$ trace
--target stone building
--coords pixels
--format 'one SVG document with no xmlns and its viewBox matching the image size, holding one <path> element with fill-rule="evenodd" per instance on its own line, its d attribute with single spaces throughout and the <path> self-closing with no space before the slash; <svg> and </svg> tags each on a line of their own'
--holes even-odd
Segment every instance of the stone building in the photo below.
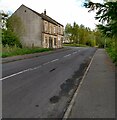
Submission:
<svg viewBox="0 0 117 120">
<path fill-rule="evenodd" d="M 62 46 L 63 36 L 64 26 L 50 17 L 46 15 L 46 9 L 43 14 L 42 12 L 41 14 L 29 8 L 24 5 L 21 5 L 13 14 L 12 16 L 16 16 L 20 18 L 24 28 L 25 32 L 19 36 L 22 44 L 23 46 L 32 47 L 36 47 L 53 48 L 61 48 Z M 17 30 L 16 31 L 17 33 Z"/>
</svg>

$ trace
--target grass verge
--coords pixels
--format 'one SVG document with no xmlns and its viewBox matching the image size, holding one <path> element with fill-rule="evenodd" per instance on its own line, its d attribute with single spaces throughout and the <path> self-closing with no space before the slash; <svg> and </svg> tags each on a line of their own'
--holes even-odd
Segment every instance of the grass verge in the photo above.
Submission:
<svg viewBox="0 0 117 120">
<path fill-rule="evenodd" d="M 63 46 L 67 46 L 76 47 L 89 47 L 89 46 L 81 44 L 71 44 L 67 43 L 69 44 L 65 43 L 67 44 L 63 44 Z"/>
<path fill-rule="evenodd" d="M 106 50 L 109 55 L 112 59 L 113 63 L 115 63 L 116 67 L 117 65 L 117 52 L 115 47 L 109 47 L 111 48 L 106 48 Z"/>
<path fill-rule="evenodd" d="M 38 53 L 47 51 L 51 51 L 54 49 L 46 48 L 20 48 L 13 46 L 15 47 L 11 47 L 7 46 L 8 47 L 2 47 L 2 52 L 0 52 L 0 56 L 4 58 L 7 57 L 21 55 L 30 54 L 34 53 Z"/>
</svg>

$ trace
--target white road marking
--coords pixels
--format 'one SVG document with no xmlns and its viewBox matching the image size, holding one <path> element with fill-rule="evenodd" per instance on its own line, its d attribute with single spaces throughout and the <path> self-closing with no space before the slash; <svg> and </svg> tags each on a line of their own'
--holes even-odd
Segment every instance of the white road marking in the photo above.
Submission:
<svg viewBox="0 0 117 120">
<path fill-rule="evenodd" d="M 38 69 L 42 67 L 42 65 L 32 68 L 27 69 L 13 74 L 0 79 L 0 81 L 10 78 L 15 76 L 26 72 L 31 71 Z M 60 59 L 55 59 L 51 61 L 43 64 L 43 65 L 47 65 L 48 64 L 59 60 Z"/>
<path fill-rule="evenodd" d="M 42 64 L 45 65 L 46 65 L 50 63 L 51 62 L 47 62 L 47 63 Z"/>
<path fill-rule="evenodd" d="M 25 70 L 19 72 L 5 77 L 0 79 L 0 80 L 4 80 L 12 77 L 23 73 L 29 71 L 29 69 Z"/>
<path fill-rule="evenodd" d="M 53 62 L 58 61 L 60 59 L 55 59 L 50 62 Z"/>
<path fill-rule="evenodd" d="M 63 57 L 68 57 L 72 55 L 70 54 L 66 55 Z"/>
<path fill-rule="evenodd" d="M 13 74 L 0 79 L 0 81 L 3 80 L 10 78 L 23 73 L 37 69 L 41 68 L 42 66 L 41 65 L 33 68 L 31 68 L 27 69 Z"/>
<path fill-rule="evenodd" d="M 29 72 L 30 71 L 35 70 L 41 68 L 42 66 L 41 65 L 33 68 L 30 68 Z"/>
<path fill-rule="evenodd" d="M 71 54 L 76 54 L 78 52 L 74 52 Z"/>
<path fill-rule="evenodd" d="M 3 80 L 10 78 L 23 73 L 34 70 L 41 68 L 42 66 L 41 65 L 33 68 L 31 68 L 27 69 L 13 74 L 0 79 L 0 81 Z M 55 59 L 49 62 L 44 63 L 43 65 L 47 65 L 48 64 L 59 60 L 60 59 Z M 66 55 L 63 57 L 68 57 L 72 55 L 70 54 Z M 76 54 L 78 52 L 74 52 L 71 54 Z"/>
<path fill-rule="evenodd" d="M 78 87 L 77 88 L 72 98 L 71 102 L 70 102 L 68 107 L 64 114 L 63 118 L 61 119 L 63 120 L 67 120 L 68 119 L 71 112 L 77 96 L 78 95 L 84 80 L 89 70 L 94 58 L 95 54 L 94 54 L 85 72 L 80 82 Z"/>
</svg>

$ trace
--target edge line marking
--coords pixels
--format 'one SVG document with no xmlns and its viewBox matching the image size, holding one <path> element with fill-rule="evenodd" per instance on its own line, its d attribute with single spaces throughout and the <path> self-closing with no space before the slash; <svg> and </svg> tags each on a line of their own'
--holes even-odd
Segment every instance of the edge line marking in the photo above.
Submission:
<svg viewBox="0 0 117 120">
<path fill-rule="evenodd" d="M 72 98 L 72 100 L 71 100 L 69 105 L 65 112 L 63 117 L 62 120 L 64 120 L 68 119 L 68 118 L 70 115 L 70 113 L 75 102 L 75 100 L 77 96 L 77 95 L 79 92 L 81 86 L 86 76 L 93 61 L 95 54 L 97 50 L 96 50 L 87 68 L 83 76 L 81 81 L 80 82 L 80 83 L 77 88 Z"/>
</svg>

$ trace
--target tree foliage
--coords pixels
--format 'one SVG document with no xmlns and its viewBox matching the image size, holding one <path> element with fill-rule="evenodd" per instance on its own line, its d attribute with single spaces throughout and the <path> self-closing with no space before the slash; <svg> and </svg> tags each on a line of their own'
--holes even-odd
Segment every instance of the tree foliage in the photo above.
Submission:
<svg viewBox="0 0 117 120">
<path fill-rule="evenodd" d="M 13 32 L 20 38 L 21 35 L 25 34 L 25 31 L 24 26 L 21 20 L 21 18 L 16 15 L 12 15 L 11 18 L 10 16 L 8 20 L 7 18 L 7 22 L 6 25 L 7 29 L 8 29 Z"/>
<path fill-rule="evenodd" d="M 103 33 L 108 36 L 111 37 L 117 37 L 117 1 L 115 2 L 105 2 L 102 4 L 98 3 L 94 3 L 90 1 L 88 2 L 87 2 L 83 5 L 87 8 L 90 8 L 89 12 L 95 10 L 96 10 L 96 14 L 95 19 L 99 20 L 99 22 L 103 23 L 96 26 L 103 32 L 101 33 Z"/>
<path fill-rule="evenodd" d="M 16 45 L 18 47 L 22 47 L 20 40 L 20 35 L 25 33 L 24 32 L 24 31 L 22 23 L 20 18 L 14 15 L 10 17 L 9 18 L 9 14 L 5 13 L 3 11 L 0 13 L 2 17 L 1 16 L 1 21 L 2 25 L 1 23 L 2 35 L 2 42 L 3 46 L 10 45 L 8 46 L 12 46 Z"/>
<path fill-rule="evenodd" d="M 96 39 L 95 35 L 95 31 L 91 31 L 90 28 L 86 27 L 85 26 L 81 24 L 82 25 L 78 25 L 75 21 L 73 24 L 74 25 L 72 25 L 68 23 L 65 27 L 65 37 L 66 35 L 68 39 L 69 37 L 70 42 L 73 43 L 87 45 L 91 46 L 95 46 L 96 45 L 96 41 L 95 43 L 96 40 L 95 37 Z"/>
<path fill-rule="evenodd" d="M 103 38 L 101 42 L 105 42 L 104 44 L 106 45 L 107 49 L 107 50 L 113 61 L 117 66 L 117 48 L 116 44 L 117 38 L 117 1 L 113 0 L 114 1 L 110 0 L 112 1 L 108 0 L 104 0 L 104 3 L 102 4 L 98 3 L 94 3 L 90 1 L 86 2 L 84 5 L 85 7 L 91 9 L 88 11 L 92 11 L 96 10 L 96 14 L 95 19 L 100 20 L 98 21 L 102 23 L 96 26 L 98 27 L 98 28 L 104 36 L 103 35 L 104 40 Z"/>
<path fill-rule="evenodd" d="M 1 11 L 0 14 L 0 24 L 1 22 L 0 26 L 1 24 L 0 29 L 5 29 L 6 27 L 6 22 L 8 18 L 8 14 L 6 13 L 3 12 L 5 11 Z"/>
<path fill-rule="evenodd" d="M 2 42 L 3 46 L 9 45 L 7 46 L 13 46 L 22 47 L 22 46 L 17 35 L 15 33 L 8 29 L 9 30 L 3 30 Z"/>
</svg>

